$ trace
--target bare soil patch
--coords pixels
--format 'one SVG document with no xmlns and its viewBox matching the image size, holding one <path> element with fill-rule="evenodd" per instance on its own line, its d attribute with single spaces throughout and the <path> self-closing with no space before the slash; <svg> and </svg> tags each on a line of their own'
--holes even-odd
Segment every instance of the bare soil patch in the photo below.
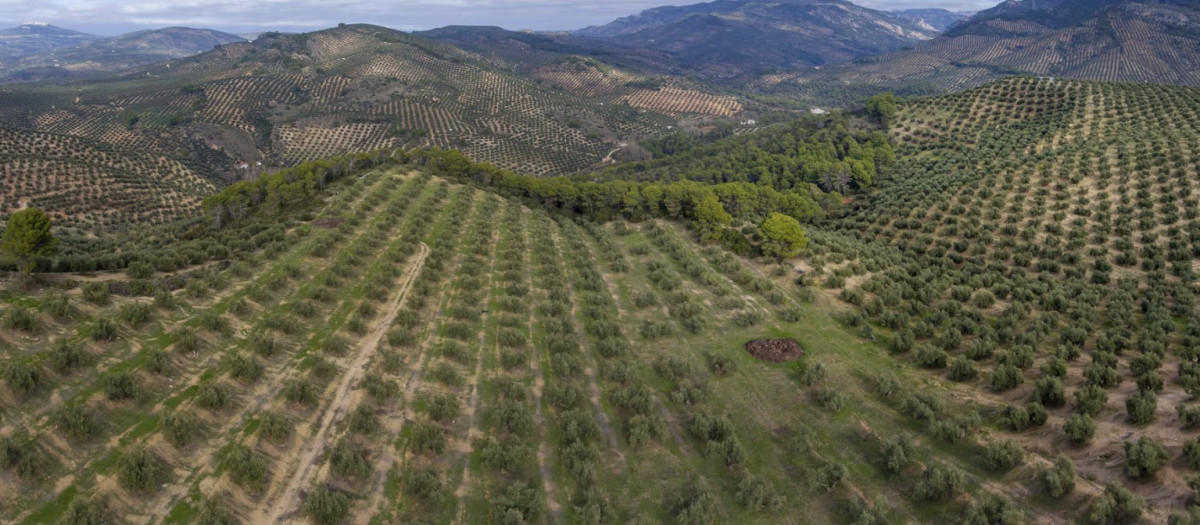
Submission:
<svg viewBox="0 0 1200 525">
<path fill-rule="evenodd" d="M 748 342 L 745 345 L 746 351 L 756 358 L 765 361 L 775 363 L 789 362 L 800 358 L 803 354 L 803 350 L 800 344 L 793 339 L 761 339 Z"/>
</svg>

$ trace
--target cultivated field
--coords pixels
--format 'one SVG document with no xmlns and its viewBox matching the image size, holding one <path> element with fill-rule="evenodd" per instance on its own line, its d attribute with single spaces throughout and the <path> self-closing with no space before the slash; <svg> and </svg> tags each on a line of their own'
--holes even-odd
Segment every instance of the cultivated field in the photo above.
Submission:
<svg viewBox="0 0 1200 525">
<path fill-rule="evenodd" d="M 988 468 L 989 436 L 971 430 L 951 445 L 929 440 L 923 416 L 969 425 L 949 416 L 973 410 L 939 391 L 942 382 L 889 357 L 885 348 L 836 323 L 837 301 L 812 287 L 798 287 L 791 266 L 761 265 L 694 242 L 681 226 L 666 222 L 590 224 L 549 216 L 522 203 L 425 175 L 394 170 L 374 172 L 334 186 L 327 206 L 309 222 L 295 222 L 249 259 L 190 273 L 185 287 L 143 298 L 122 295 L 137 282 L 123 275 L 85 276 L 53 286 L 12 283 L 0 298 L 3 410 L 0 520 L 47 524 L 96 516 L 132 523 L 632 522 L 786 522 L 950 520 L 1018 498 L 1040 512 L 1057 505 L 1007 489 L 1006 474 Z M 798 361 L 771 363 L 751 357 L 742 345 L 761 338 L 795 338 L 805 353 Z"/>
<path fill-rule="evenodd" d="M 131 228 L 164 225 L 198 215 L 201 198 L 218 190 L 215 182 L 200 175 L 190 167 L 168 156 L 115 148 L 111 145 L 63 135 L 0 129 L 0 216 L 6 216 L 27 206 L 49 210 L 60 235 L 68 237 L 95 238 L 126 232 Z"/>
<path fill-rule="evenodd" d="M 1164 522 L 1168 511 L 1185 509 L 1194 496 L 1189 480 L 1200 465 L 1200 443 L 1197 439 L 1197 367 L 1200 319 L 1195 309 L 1197 242 L 1200 238 L 1195 182 L 1199 157 L 1196 125 L 1182 117 L 1198 110 L 1196 89 L 1020 78 L 997 82 L 965 93 L 911 103 L 902 109 L 893 128 L 901 160 L 886 183 L 830 232 L 818 234 L 809 250 L 810 279 L 849 305 L 842 321 L 890 343 L 897 360 L 928 371 L 929 379 L 950 383 L 953 396 L 980 403 L 978 431 L 1046 458 L 1067 457 L 1087 483 L 1062 501 L 1057 521 L 1096 511 L 1085 502 L 1108 486 L 1125 487 L 1147 500 L 1154 522 Z M 1037 499 L 1046 488 L 1036 479 L 1037 461 L 1005 478 L 1010 491 Z"/>
<path fill-rule="evenodd" d="M 447 44 L 375 26 L 353 25 L 306 34 L 266 36 L 255 43 L 232 44 L 194 57 L 146 67 L 93 82 L 68 86 L 10 85 L 0 90 L 0 126 L 73 136 L 126 149 L 151 152 L 184 161 L 209 176 L 222 175 L 232 179 L 254 175 L 240 163 L 284 167 L 337 154 L 381 148 L 434 146 L 459 149 L 478 161 L 539 176 L 573 173 L 598 164 L 617 144 L 660 133 L 681 117 L 729 117 L 743 109 L 735 99 L 701 92 L 694 88 L 636 89 L 623 86 L 604 97 L 572 90 L 572 84 L 591 82 L 584 71 L 578 79 L 565 77 L 566 69 L 531 78 L 488 63 L 480 57 Z"/>
</svg>

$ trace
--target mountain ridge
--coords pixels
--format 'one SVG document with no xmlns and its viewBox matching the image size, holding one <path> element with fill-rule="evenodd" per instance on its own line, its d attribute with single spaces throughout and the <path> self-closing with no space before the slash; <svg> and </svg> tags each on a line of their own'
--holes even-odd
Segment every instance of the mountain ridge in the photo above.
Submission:
<svg viewBox="0 0 1200 525">
<path fill-rule="evenodd" d="M 777 94 L 782 90 L 811 91 L 811 86 L 861 86 L 928 93 L 970 88 L 1001 77 L 1018 74 L 1095 80 L 1200 85 L 1200 3 L 1195 0 L 1105 0 L 1096 4 L 1079 0 L 1011 0 L 966 19 L 939 37 L 902 50 L 864 58 L 814 74 L 791 74 L 759 79 L 764 90 Z"/>
<path fill-rule="evenodd" d="M 762 3 L 745 0 L 717 0 L 712 2 L 682 6 L 666 6 L 646 10 L 638 14 L 620 18 L 602 26 L 593 26 L 570 32 L 572 36 L 619 42 L 623 45 L 671 53 L 681 69 L 689 69 L 701 79 L 728 81 L 745 78 L 756 71 L 810 68 L 848 62 L 854 59 L 903 48 L 934 37 L 939 32 L 928 25 L 885 12 L 869 9 L 841 0 L 793 0 L 782 2 Z"/>
</svg>

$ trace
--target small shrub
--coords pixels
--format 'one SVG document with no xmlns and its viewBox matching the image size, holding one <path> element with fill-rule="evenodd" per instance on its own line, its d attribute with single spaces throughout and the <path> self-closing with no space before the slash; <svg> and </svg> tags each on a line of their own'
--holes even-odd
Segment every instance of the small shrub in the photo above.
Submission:
<svg viewBox="0 0 1200 525">
<path fill-rule="evenodd" d="M 1107 485 L 1103 496 L 1095 500 L 1087 512 L 1087 517 L 1092 523 L 1100 525 L 1134 523 L 1139 520 L 1144 510 L 1145 504 L 1143 500 L 1124 487 L 1113 485 Z"/>
<path fill-rule="evenodd" d="M 276 412 L 266 411 L 261 414 L 260 419 L 259 434 L 264 438 L 275 443 L 279 443 L 290 437 L 292 433 L 294 422 L 290 417 Z"/>
<path fill-rule="evenodd" d="M 731 356 L 727 354 L 721 354 L 710 352 L 705 354 L 709 365 L 710 370 L 714 375 L 722 377 L 732 375 L 736 373 L 738 369 L 737 361 Z"/>
<path fill-rule="evenodd" d="M 18 362 L 10 364 L 5 370 L 4 375 L 5 381 L 9 389 L 19 397 L 25 397 L 37 390 L 44 380 L 44 373 L 39 365 L 29 362 Z"/>
<path fill-rule="evenodd" d="M 201 340 L 194 330 L 187 327 L 180 327 L 172 333 L 175 339 L 174 348 L 177 352 L 184 353 L 193 353 L 200 349 L 201 345 Z"/>
<path fill-rule="evenodd" d="M 812 472 L 813 484 L 827 491 L 831 490 L 848 477 L 849 473 L 847 468 L 842 464 L 835 462 L 827 462 L 816 469 Z"/>
<path fill-rule="evenodd" d="M 846 395 L 836 388 L 830 387 L 821 387 L 815 394 L 816 399 L 825 410 L 831 413 L 837 413 L 844 407 L 847 401 Z"/>
<path fill-rule="evenodd" d="M 341 439 L 329 452 L 328 458 L 332 472 L 345 479 L 361 479 L 369 476 L 372 470 L 367 451 L 362 445 L 348 439 Z"/>
<path fill-rule="evenodd" d="M 89 331 L 89 334 L 93 340 L 100 341 L 110 341 L 116 338 L 117 334 L 117 329 L 115 323 L 110 319 L 106 317 L 98 317 L 92 324 Z"/>
<path fill-rule="evenodd" d="M 5 314 L 3 320 L 3 325 L 10 330 L 17 330 L 29 333 L 35 332 L 38 328 L 40 323 L 35 313 L 27 308 L 18 305 L 16 306 L 11 306 Z"/>
<path fill-rule="evenodd" d="M 1153 420 L 1156 407 L 1157 407 L 1157 397 L 1153 392 L 1139 391 L 1129 396 L 1126 400 L 1126 407 L 1130 422 L 1135 425 L 1143 425 L 1147 424 Z"/>
<path fill-rule="evenodd" d="M 199 514 L 196 519 L 197 525 L 237 525 L 240 523 L 230 510 L 221 501 L 227 500 L 229 496 L 214 496 L 205 499 L 199 509 Z"/>
<path fill-rule="evenodd" d="M 118 314 L 118 317 L 132 327 L 136 328 L 141 326 L 150 320 L 152 313 L 151 307 L 148 303 L 134 302 L 122 306 Z"/>
<path fill-rule="evenodd" d="M 63 374 L 69 373 L 73 370 L 84 366 L 88 361 L 88 352 L 86 352 L 76 344 L 72 344 L 70 339 L 65 338 L 56 339 L 50 344 L 50 348 L 47 352 L 47 362 L 54 371 Z"/>
<path fill-rule="evenodd" d="M 138 396 L 140 392 L 140 384 L 132 373 L 128 372 L 119 372 L 106 375 L 102 381 L 105 393 L 107 397 L 110 401 L 120 401 L 132 399 Z"/>
<path fill-rule="evenodd" d="M 158 348 L 147 348 L 141 351 L 145 364 L 145 368 L 148 372 L 159 375 L 166 375 L 170 370 L 170 361 L 166 351 Z"/>
<path fill-rule="evenodd" d="M 223 316 L 212 310 L 202 310 L 196 317 L 196 321 L 201 328 L 207 331 L 215 333 L 225 333 L 228 329 L 228 322 Z"/>
<path fill-rule="evenodd" d="M 82 295 L 85 301 L 98 305 L 104 305 L 108 303 L 110 299 L 110 292 L 108 282 L 89 282 L 82 285 Z"/>
<path fill-rule="evenodd" d="M 995 367 L 989 378 L 989 385 L 993 392 L 1001 392 L 1009 390 L 1021 384 L 1025 380 L 1020 369 L 1012 365 L 1003 364 Z"/>
<path fill-rule="evenodd" d="M 542 518 L 541 514 L 542 504 L 539 497 L 540 491 L 524 482 L 514 482 L 508 486 L 502 494 L 498 494 L 492 501 L 493 512 L 500 517 L 503 523 L 511 523 L 516 524 L 540 522 Z"/>
<path fill-rule="evenodd" d="M 434 394 L 425 397 L 422 399 L 426 412 L 432 420 L 443 423 L 447 423 L 457 418 L 460 410 L 458 399 L 453 394 Z"/>
<path fill-rule="evenodd" d="M 303 378 L 293 378 L 286 381 L 282 389 L 282 394 L 283 398 L 292 403 L 309 407 L 314 406 L 317 402 L 318 391 L 311 381 Z"/>
<path fill-rule="evenodd" d="M 230 479 L 240 486 L 254 493 L 261 493 L 265 487 L 270 477 L 269 469 L 270 463 L 266 457 L 239 443 L 234 443 L 226 450 L 221 460 L 221 464 L 229 475 Z"/>
<path fill-rule="evenodd" d="M 437 469 L 430 467 L 414 467 L 410 466 L 404 470 L 401 479 L 406 493 L 419 499 L 431 506 L 435 507 L 442 501 L 444 486 Z"/>
<path fill-rule="evenodd" d="M 379 426 L 379 421 L 374 409 L 366 404 L 360 404 L 350 415 L 348 419 L 348 426 L 353 432 L 361 434 L 370 434 L 378 430 Z"/>
<path fill-rule="evenodd" d="M 938 465 L 932 465 L 924 471 L 914 487 L 914 494 L 918 499 L 928 501 L 941 501 L 949 499 L 964 490 L 966 482 L 965 474 L 955 468 Z"/>
<path fill-rule="evenodd" d="M 345 354 L 349 346 L 349 342 L 344 337 L 334 334 L 322 341 L 321 347 L 322 352 L 331 356 L 341 356 Z"/>
<path fill-rule="evenodd" d="M 197 392 L 195 399 L 196 404 L 201 407 L 212 410 L 220 410 L 229 406 L 232 400 L 232 394 L 228 388 L 221 384 L 212 382 L 208 382 L 200 386 Z"/>
<path fill-rule="evenodd" d="M 439 362 L 429 373 L 430 379 L 448 386 L 459 386 L 463 384 L 464 380 L 459 372 L 451 364 L 444 362 Z"/>
<path fill-rule="evenodd" d="M 710 485 L 705 479 L 701 478 L 695 481 L 689 481 L 682 487 L 676 490 L 668 492 L 666 506 L 668 510 L 678 523 L 705 525 L 712 523 L 718 518 L 717 497 Z"/>
<path fill-rule="evenodd" d="M 890 476 L 894 476 L 899 474 L 907 468 L 912 462 L 912 449 L 910 444 L 902 438 L 898 437 L 883 443 L 882 450 L 882 455 L 880 464 L 886 474 Z"/>
<path fill-rule="evenodd" d="M 1055 461 L 1053 466 L 1041 471 L 1041 478 L 1046 487 L 1047 491 L 1052 497 L 1059 498 L 1074 491 L 1075 485 L 1075 473 L 1073 464 L 1069 457 L 1059 456 Z"/>
<path fill-rule="evenodd" d="M 367 374 L 364 378 L 361 385 L 368 395 L 379 401 L 387 400 L 395 397 L 399 395 L 400 389 L 399 385 L 394 381 L 372 372 Z"/>
<path fill-rule="evenodd" d="M 629 419 L 626 429 L 627 433 L 627 438 L 631 446 L 638 447 L 662 439 L 666 432 L 666 421 L 662 416 L 656 415 L 642 415 L 638 414 Z"/>
<path fill-rule="evenodd" d="M 973 379 L 978 376 L 978 372 L 971 360 L 959 355 L 950 365 L 948 373 L 948 379 L 955 381 L 968 381 Z"/>
<path fill-rule="evenodd" d="M 159 423 L 166 440 L 177 448 L 185 447 L 194 441 L 203 431 L 200 420 L 193 412 L 186 411 L 173 411 L 163 416 Z"/>
<path fill-rule="evenodd" d="M 446 442 L 445 430 L 439 425 L 427 422 L 419 422 L 414 424 L 411 436 L 411 448 L 414 453 L 420 454 L 424 453 L 436 455 L 441 453 L 445 450 Z"/>
<path fill-rule="evenodd" d="M 118 461 L 118 483 L 128 491 L 143 493 L 149 492 L 157 488 L 166 474 L 162 461 L 144 448 L 138 447 L 122 453 Z"/>
<path fill-rule="evenodd" d="M 1010 470 L 1024 462 L 1024 452 L 1020 445 L 1012 441 L 992 441 L 987 446 L 985 456 L 990 467 L 994 470 L 1003 472 Z"/>
<path fill-rule="evenodd" d="M 1091 416 L 1084 414 L 1073 414 L 1068 416 L 1063 425 L 1063 431 L 1072 442 L 1077 445 L 1082 445 L 1088 443 L 1094 437 L 1096 428 L 1095 424 Z"/>
<path fill-rule="evenodd" d="M 1095 385 L 1085 385 L 1076 390 L 1074 395 L 1076 399 L 1076 410 L 1081 413 L 1094 417 L 1098 415 L 1103 409 L 1107 402 L 1108 396 L 1108 392 L 1104 389 Z"/>
<path fill-rule="evenodd" d="M 0 438 L 0 471 L 13 469 L 19 477 L 29 480 L 35 480 L 43 470 L 44 461 L 38 452 L 35 439 L 20 432 L 15 435 Z"/>
<path fill-rule="evenodd" d="M 782 501 L 773 486 L 761 478 L 751 475 L 747 475 L 739 481 L 735 495 L 735 500 L 749 510 L 760 511 L 775 511 L 782 507 Z"/>
<path fill-rule="evenodd" d="M 1182 449 L 1183 453 L 1183 458 L 1190 468 L 1195 469 L 1200 469 L 1200 439 L 1191 440 L 1185 441 Z"/>
<path fill-rule="evenodd" d="M 1164 446 L 1152 438 L 1143 435 L 1137 442 L 1125 442 L 1126 464 L 1126 470 L 1128 475 L 1133 478 L 1145 478 L 1153 475 L 1166 465 L 1170 458 Z"/>
<path fill-rule="evenodd" d="M 62 319 L 70 316 L 72 311 L 69 299 L 66 294 L 56 292 L 48 295 L 43 299 L 42 305 L 42 309 L 54 317 Z"/>
<path fill-rule="evenodd" d="M 60 523 L 64 525 L 101 525 L 110 523 L 111 517 L 106 501 L 98 496 L 87 497 L 82 495 L 77 495 L 69 506 Z"/>
</svg>

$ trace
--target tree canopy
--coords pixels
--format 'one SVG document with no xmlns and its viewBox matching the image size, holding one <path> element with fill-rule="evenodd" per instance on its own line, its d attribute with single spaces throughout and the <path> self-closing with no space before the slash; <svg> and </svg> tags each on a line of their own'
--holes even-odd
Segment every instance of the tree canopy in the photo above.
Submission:
<svg viewBox="0 0 1200 525">
<path fill-rule="evenodd" d="M 881 124 L 887 125 L 894 117 L 897 110 L 894 93 L 886 92 L 874 96 L 869 99 L 866 107 L 868 115 Z"/>
<path fill-rule="evenodd" d="M 652 160 L 618 165 L 596 174 L 588 174 L 585 179 L 670 182 L 675 181 L 696 181 L 711 184 L 747 182 L 781 191 L 793 190 L 802 191 L 816 183 L 826 192 L 846 193 L 871 187 L 878 175 L 895 162 L 895 150 L 885 135 L 876 130 L 856 128 L 848 118 L 838 113 L 816 117 L 806 117 L 784 125 L 770 127 L 753 133 L 729 137 L 718 134 L 697 137 L 679 133 L 664 138 L 662 143 L 650 143 L 649 149 L 657 156 Z"/>
<path fill-rule="evenodd" d="M 807 236 L 797 220 L 790 216 L 779 213 L 772 213 L 762 222 L 761 229 L 765 238 L 762 249 L 765 254 L 782 258 L 795 257 L 803 247 L 807 246 Z"/>
<path fill-rule="evenodd" d="M 0 252 L 7 258 L 15 262 L 20 270 L 27 273 L 33 270 L 36 257 L 44 257 L 52 255 L 57 252 L 58 240 L 51 234 L 51 220 L 44 210 L 33 208 L 28 208 L 17 212 L 9 217 L 0 248 Z"/>
</svg>

